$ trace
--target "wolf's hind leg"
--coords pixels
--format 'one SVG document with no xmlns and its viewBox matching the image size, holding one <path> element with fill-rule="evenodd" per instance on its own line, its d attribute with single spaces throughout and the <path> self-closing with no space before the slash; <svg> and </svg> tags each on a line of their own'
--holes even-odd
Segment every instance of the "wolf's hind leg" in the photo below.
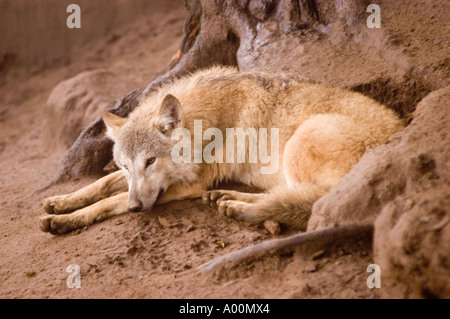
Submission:
<svg viewBox="0 0 450 319">
<path fill-rule="evenodd" d="M 219 211 L 238 220 L 245 221 L 256 224 L 269 220 L 300 229 L 305 229 L 310 216 L 312 206 L 317 199 L 324 195 L 327 191 L 313 184 L 305 183 L 290 187 L 282 186 L 275 188 L 268 193 L 262 194 L 257 201 L 251 203 L 238 200 L 228 199 L 219 199 L 217 203 Z"/>
<path fill-rule="evenodd" d="M 128 187 L 127 181 L 121 170 L 108 175 L 85 187 L 77 191 L 70 194 L 55 196 L 45 199 L 43 203 L 45 211 L 50 214 L 66 214 L 87 206 L 92 204 L 100 200 L 115 194 L 127 191 Z"/>
<path fill-rule="evenodd" d="M 88 226 L 94 223 L 102 221 L 112 216 L 128 213 L 127 206 L 127 202 L 128 192 L 124 192 L 119 194 L 99 201 L 89 206 L 83 208 L 72 213 L 63 215 L 48 215 L 40 218 L 40 227 L 42 231 L 51 233 L 57 235 L 66 233 L 70 231 Z"/>
</svg>

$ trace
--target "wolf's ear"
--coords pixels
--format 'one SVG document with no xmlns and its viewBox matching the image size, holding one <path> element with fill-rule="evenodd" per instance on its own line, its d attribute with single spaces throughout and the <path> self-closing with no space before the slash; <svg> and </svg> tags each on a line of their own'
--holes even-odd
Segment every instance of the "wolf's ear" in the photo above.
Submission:
<svg viewBox="0 0 450 319">
<path fill-rule="evenodd" d="M 115 140 L 116 139 L 122 127 L 127 121 L 127 119 L 106 111 L 104 109 L 101 114 L 102 118 L 106 125 L 107 130 L 105 134 L 113 140 Z"/>
<path fill-rule="evenodd" d="M 177 98 L 170 94 L 167 94 L 160 108 L 155 122 L 156 128 L 166 135 L 170 134 L 174 128 L 175 128 L 181 123 L 182 119 L 182 110 L 181 105 Z"/>
</svg>

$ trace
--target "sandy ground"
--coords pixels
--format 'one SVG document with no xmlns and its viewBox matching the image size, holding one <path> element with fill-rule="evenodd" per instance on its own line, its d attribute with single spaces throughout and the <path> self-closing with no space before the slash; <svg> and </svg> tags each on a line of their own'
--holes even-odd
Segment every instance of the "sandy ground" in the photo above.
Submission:
<svg viewBox="0 0 450 319">
<path fill-rule="evenodd" d="M 164 73 L 168 62 L 179 46 L 186 12 L 182 7 L 157 22 L 145 19 L 123 29 L 119 35 L 86 49 L 86 54 L 61 65 L 27 74 L 22 72 L 11 73 L 0 89 L 0 297 L 5 298 L 277 298 L 377 298 L 377 291 L 366 288 L 367 266 L 372 263 L 372 249 L 366 242 L 356 242 L 334 247 L 328 247 L 313 260 L 310 256 L 316 252 L 303 253 L 307 248 L 271 255 L 203 275 L 181 273 L 221 255 L 272 237 L 265 229 L 222 217 L 214 209 L 204 206 L 200 200 L 176 203 L 160 206 L 150 213 L 124 215 L 63 236 L 54 236 L 40 231 L 37 219 L 44 214 L 41 202 L 44 197 L 73 191 L 94 181 L 95 177 L 78 180 L 55 186 L 42 193 L 34 194 L 35 190 L 44 185 L 54 176 L 65 149 L 49 149 L 45 125 L 48 115 L 43 111 L 50 92 L 59 82 L 86 70 L 107 68 L 122 78 L 126 89 L 118 95 L 142 86 Z M 65 283 L 69 274 L 65 269 L 72 264 L 80 265 L 82 289 L 69 289 Z M 224 241 L 225 247 L 218 246 L 217 241 Z M 31 277 L 26 272 L 35 272 Z"/>
</svg>

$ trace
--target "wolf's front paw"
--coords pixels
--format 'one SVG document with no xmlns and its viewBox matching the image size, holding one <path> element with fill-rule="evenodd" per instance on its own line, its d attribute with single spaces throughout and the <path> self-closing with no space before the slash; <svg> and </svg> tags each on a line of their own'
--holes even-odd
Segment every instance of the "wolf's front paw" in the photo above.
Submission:
<svg viewBox="0 0 450 319">
<path fill-rule="evenodd" d="M 233 217 L 236 219 L 241 220 L 240 216 L 244 213 L 251 204 L 244 202 L 236 200 L 230 200 L 223 196 L 217 202 L 218 209 L 220 214 L 225 215 L 229 217 Z M 244 220 L 246 219 L 241 219 Z"/>
<path fill-rule="evenodd" d="M 217 207 L 219 212 L 223 215 L 234 218 L 238 220 L 254 223 L 263 222 L 255 211 L 255 200 L 259 199 L 260 194 L 246 194 L 228 190 L 214 190 L 203 193 L 202 198 L 203 203 L 208 204 L 212 207 Z"/>
<path fill-rule="evenodd" d="M 243 201 L 223 199 L 222 198 L 217 201 L 218 209 L 220 213 L 229 217 L 232 217 L 237 220 L 242 221 L 248 222 L 252 224 L 259 224 L 265 221 L 265 217 L 258 208 L 258 206 L 253 203 L 248 203 Z"/>
<path fill-rule="evenodd" d="M 56 216 L 53 215 L 49 216 L 45 216 L 40 218 L 39 224 L 42 231 L 51 233 L 51 234 L 55 235 L 59 235 L 64 234 L 72 230 L 64 219 L 65 216 Z"/>
<path fill-rule="evenodd" d="M 49 214 L 63 214 L 71 212 L 72 210 L 66 208 L 64 204 L 64 198 L 63 200 L 64 195 L 60 196 L 56 196 L 50 197 L 44 200 L 43 203 L 44 210 Z"/>
<path fill-rule="evenodd" d="M 229 199 L 231 198 L 230 194 L 220 190 L 214 190 L 212 191 L 207 191 L 203 193 L 202 198 L 203 203 L 211 206 L 212 208 L 216 205 L 218 205 L 218 201 L 220 200 Z"/>
</svg>

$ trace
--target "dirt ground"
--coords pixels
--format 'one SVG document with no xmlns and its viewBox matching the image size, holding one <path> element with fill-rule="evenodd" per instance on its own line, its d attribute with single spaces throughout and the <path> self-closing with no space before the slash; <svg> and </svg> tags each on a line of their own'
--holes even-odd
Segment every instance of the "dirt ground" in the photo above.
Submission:
<svg viewBox="0 0 450 319">
<path fill-rule="evenodd" d="M 378 298 L 377 290 L 366 287 L 367 266 L 373 262 L 372 247 L 366 240 L 325 247 L 324 252 L 308 251 L 308 247 L 288 252 L 280 252 L 219 270 L 211 274 L 183 274 L 181 273 L 221 255 L 273 237 L 264 228 L 250 225 L 220 216 L 214 209 L 205 206 L 198 200 L 168 204 L 156 208 L 151 213 L 123 215 L 63 236 L 53 236 L 40 230 L 38 220 L 44 213 L 41 202 L 46 197 L 73 191 L 94 181 L 95 177 L 84 178 L 55 186 L 41 193 L 33 193 L 52 179 L 66 148 L 52 148 L 46 129 L 48 113 L 43 111 L 51 90 L 60 82 L 83 71 L 106 68 L 119 76 L 124 85 L 123 92 L 117 92 L 117 98 L 126 92 L 145 85 L 165 72 L 169 61 L 179 47 L 186 11 L 181 5 L 158 21 L 143 18 L 125 27 L 114 38 L 106 39 L 86 48 L 84 54 L 49 68 L 34 70 L 10 70 L 2 82 L 0 90 L 0 298 L 342 298 Z M 311 36 L 304 48 L 307 52 L 302 61 L 309 76 L 317 80 L 320 66 L 314 66 L 313 60 L 320 52 L 320 37 Z M 420 42 L 427 32 L 419 28 L 419 36 L 412 38 L 407 34 L 399 39 L 412 52 L 410 56 L 415 60 L 425 55 Z M 81 289 L 69 289 L 65 283 L 69 273 L 65 270 L 72 263 L 81 267 Z M 386 67 L 375 71 L 370 64 L 357 64 L 363 78 L 375 72 L 399 72 Z M 335 73 L 344 78 L 342 63 L 337 60 L 327 69 L 329 74 Z M 391 28 L 408 28 L 399 25 L 421 11 L 416 7 Z M 431 51 L 429 55 L 429 63 L 439 65 L 439 52 Z M 384 58 L 365 52 L 367 60 L 379 62 Z M 225 242 L 225 247 L 218 245 L 217 241 Z M 441 41 L 433 46 L 444 46 Z M 331 64 L 322 58 L 322 64 Z"/>
</svg>

